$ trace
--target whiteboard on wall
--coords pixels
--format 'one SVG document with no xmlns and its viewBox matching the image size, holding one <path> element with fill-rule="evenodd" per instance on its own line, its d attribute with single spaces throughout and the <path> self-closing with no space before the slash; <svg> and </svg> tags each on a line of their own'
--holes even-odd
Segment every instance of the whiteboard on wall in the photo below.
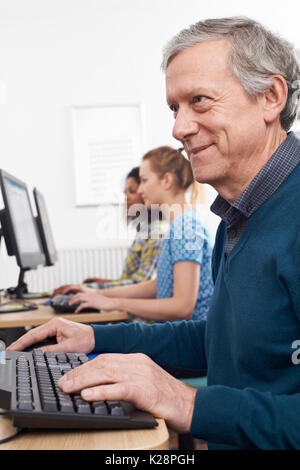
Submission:
<svg viewBox="0 0 300 470">
<path fill-rule="evenodd" d="M 115 105 L 78 106 L 72 107 L 72 118 L 76 200 L 76 206 L 108 204 L 121 204 L 124 200 L 124 185 L 127 173 L 134 167 L 140 165 L 143 152 L 143 137 L 141 104 L 123 104 Z"/>
</svg>

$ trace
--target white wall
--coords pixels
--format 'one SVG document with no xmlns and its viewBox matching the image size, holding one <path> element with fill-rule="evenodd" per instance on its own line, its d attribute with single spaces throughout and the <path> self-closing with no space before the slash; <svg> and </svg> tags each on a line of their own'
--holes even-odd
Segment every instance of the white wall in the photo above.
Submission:
<svg viewBox="0 0 300 470">
<path fill-rule="evenodd" d="M 171 138 L 172 116 L 165 103 L 164 90 L 164 77 L 160 69 L 162 47 L 171 36 L 191 23 L 204 18 L 244 14 L 258 19 L 299 45 L 299 1 L 270 1 L 252 0 L 251 4 L 243 0 L 212 0 L 208 2 L 195 0 L 0 0 L 0 79 L 5 82 L 7 90 L 6 104 L 0 105 L 0 166 L 28 183 L 30 189 L 36 184 L 45 195 L 58 248 L 96 245 L 97 208 L 76 208 L 73 171 L 71 121 L 70 108 L 74 105 L 139 102 L 143 103 L 145 114 L 145 150 L 163 144 L 179 145 Z"/>
</svg>

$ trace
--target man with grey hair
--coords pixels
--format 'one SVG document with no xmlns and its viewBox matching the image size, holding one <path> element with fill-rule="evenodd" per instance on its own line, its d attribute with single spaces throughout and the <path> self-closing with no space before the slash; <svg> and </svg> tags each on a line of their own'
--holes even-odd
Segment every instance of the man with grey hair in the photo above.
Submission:
<svg viewBox="0 0 300 470">
<path fill-rule="evenodd" d="M 46 349 L 69 351 L 73 348 L 86 353 L 93 350 L 106 353 L 64 376 L 59 384 L 65 392 L 81 391 L 85 400 L 123 399 L 131 401 L 137 406 L 165 419 L 169 426 L 182 433 L 190 432 L 195 436 L 207 440 L 210 449 L 300 449 L 300 368 L 293 359 L 295 351 L 293 346 L 300 335 L 300 143 L 290 129 L 298 110 L 299 65 L 290 44 L 271 33 L 255 21 L 240 17 L 202 21 L 181 32 L 165 48 L 163 67 L 166 73 L 167 100 L 175 119 L 173 134 L 184 146 L 190 158 L 195 177 L 199 182 L 211 184 L 219 194 L 211 209 L 222 218 L 217 234 L 213 262 L 215 289 L 207 322 L 187 321 L 148 325 L 141 324 L 96 326 L 78 325 L 58 318 L 29 332 L 8 349 L 21 349 L 48 336 L 56 336 L 58 344 Z M 156 363 L 170 366 L 207 370 L 208 386 L 197 389 L 186 385 L 163 370 Z"/>
</svg>

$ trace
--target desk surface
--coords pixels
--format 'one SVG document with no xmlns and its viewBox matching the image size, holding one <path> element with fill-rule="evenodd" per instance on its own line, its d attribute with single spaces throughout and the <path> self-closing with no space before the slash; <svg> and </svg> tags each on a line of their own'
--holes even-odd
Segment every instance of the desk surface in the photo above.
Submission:
<svg viewBox="0 0 300 470">
<path fill-rule="evenodd" d="M 135 430 L 109 431 L 71 431 L 41 430 L 30 431 L 17 437 L 13 440 L 7 443 L 0 445 L 0 450 L 152 450 L 169 450 L 169 434 L 165 423 L 162 419 L 158 419 L 159 426 L 155 429 Z M 0 439 L 3 439 L 15 433 L 15 429 L 12 425 L 11 421 L 8 417 L 0 416 Z"/>
<path fill-rule="evenodd" d="M 10 328 L 30 326 L 37 326 L 48 321 L 53 318 L 58 316 L 49 305 L 44 305 L 42 301 L 38 300 L 32 302 L 39 304 L 39 308 L 35 310 L 23 312 L 6 313 L 0 314 L 0 328 Z M 59 314 L 59 316 L 67 319 L 81 323 L 96 323 L 120 321 L 125 321 L 129 318 L 127 312 L 114 311 L 112 312 L 94 313 L 64 314 Z"/>
</svg>

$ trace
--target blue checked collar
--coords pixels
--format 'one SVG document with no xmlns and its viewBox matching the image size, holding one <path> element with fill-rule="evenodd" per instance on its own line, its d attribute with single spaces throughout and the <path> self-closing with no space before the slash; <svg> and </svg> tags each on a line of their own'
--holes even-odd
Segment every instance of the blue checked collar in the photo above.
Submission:
<svg viewBox="0 0 300 470">
<path fill-rule="evenodd" d="M 261 204 L 271 197 L 271 196 L 279 187 L 287 177 L 300 162 L 300 142 L 293 132 L 289 132 L 284 142 L 277 148 L 263 168 L 259 171 L 250 184 L 240 195 L 231 206 L 222 196 L 218 195 L 211 207 L 211 211 L 223 219 L 227 223 L 229 227 L 240 221 L 243 217 L 248 218 L 256 211 Z"/>
</svg>

